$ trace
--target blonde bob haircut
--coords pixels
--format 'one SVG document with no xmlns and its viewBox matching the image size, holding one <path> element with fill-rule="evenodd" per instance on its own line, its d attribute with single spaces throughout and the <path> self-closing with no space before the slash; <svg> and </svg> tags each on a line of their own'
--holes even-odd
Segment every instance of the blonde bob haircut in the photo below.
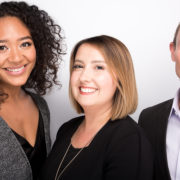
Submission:
<svg viewBox="0 0 180 180">
<path fill-rule="evenodd" d="M 79 48 L 82 44 L 88 44 L 93 46 L 99 50 L 102 54 L 108 67 L 111 74 L 117 85 L 117 88 L 114 95 L 113 100 L 111 115 L 111 120 L 120 119 L 125 117 L 129 114 L 133 113 L 136 109 L 138 100 L 136 84 L 133 65 L 131 56 L 126 46 L 120 41 L 112 37 L 105 35 L 100 35 L 102 36 L 98 36 L 89 38 L 82 40 L 76 44 L 71 53 L 70 62 L 70 78 L 73 71 L 73 67 L 75 60 L 76 54 Z M 71 85 L 69 82 L 69 96 L 71 101 L 77 112 L 78 113 L 84 113 L 83 109 L 79 103 L 74 99 L 72 92 Z"/>
</svg>

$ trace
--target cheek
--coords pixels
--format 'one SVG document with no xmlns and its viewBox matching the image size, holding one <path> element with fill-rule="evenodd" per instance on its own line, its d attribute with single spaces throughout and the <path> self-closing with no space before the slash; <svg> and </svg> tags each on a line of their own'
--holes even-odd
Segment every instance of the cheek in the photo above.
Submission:
<svg viewBox="0 0 180 180">
<path fill-rule="evenodd" d="M 110 88 L 111 87 L 112 88 L 116 86 L 116 85 L 113 79 L 110 74 L 105 74 L 101 76 L 98 76 L 96 77 L 98 81 L 101 85 L 103 87 Z"/>
<path fill-rule="evenodd" d="M 113 78 L 112 77 L 108 75 L 109 76 L 104 76 L 103 79 L 101 79 L 102 84 L 103 82 L 102 86 L 106 93 L 113 97 L 117 87 L 116 83 L 115 83 Z"/>
<path fill-rule="evenodd" d="M 117 88 L 116 84 L 113 82 L 109 84 L 109 90 L 108 88 L 109 92 L 109 93 L 112 97 L 112 99 L 114 95 Z"/>
<path fill-rule="evenodd" d="M 3 61 L 0 57 L 0 67 L 4 66 L 3 65 Z"/>
<path fill-rule="evenodd" d="M 180 46 L 178 49 L 178 46 L 174 53 L 174 60 L 178 63 L 180 63 Z"/>
<path fill-rule="evenodd" d="M 25 56 L 28 56 L 28 58 L 30 61 L 35 63 L 36 61 L 36 52 L 35 47 L 33 48 L 29 51 L 28 50 L 28 54 Z"/>
<path fill-rule="evenodd" d="M 177 59 L 176 57 L 176 61 L 175 64 L 176 62 L 175 68 L 176 66 L 176 74 L 177 72 L 180 73 L 180 59 Z"/>
<path fill-rule="evenodd" d="M 0 67 L 2 67 L 7 61 L 8 56 L 6 52 L 5 54 L 0 54 Z"/>
<path fill-rule="evenodd" d="M 71 78 L 70 79 L 72 84 L 76 84 L 79 83 L 81 74 L 81 71 L 78 71 L 74 70 L 73 72 L 72 70 Z"/>
<path fill-rule="evenodd" d="M 74 73 L 72 72 L 70 79 L 71 88 L 73 86 L 75 79 Z"/>
<path fill-rule="evenodd" d="M 76 72 L 72 72 L 70 79 L 70 83 L 72 90 L 73 92 L 76 87 L 78 82 L 78 76 Z"/>
</svg>

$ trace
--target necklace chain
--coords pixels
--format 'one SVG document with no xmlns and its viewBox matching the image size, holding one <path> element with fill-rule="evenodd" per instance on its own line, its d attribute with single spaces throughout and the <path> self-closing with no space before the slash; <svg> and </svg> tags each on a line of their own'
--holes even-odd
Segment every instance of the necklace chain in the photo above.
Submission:
<svg viewBox="0 0 180 180">
<path fill-rule="evenodd" d="M 71 145 L 72 145 L 71 140 L 70 141 L 70 142 L 62 159 L 60 163 L 56 172 L 55 179 L 56 180 L 57 180 L 61 177 L 63 173 L 74 160 L 82 151 L 85 147 L 89 146 L 92 141 L 96 135 L 102 127 L 93 135 L 93 137 L 84 145 L 85 146 L 81 148 L 77 153 L 69 162 L 62 170 L 60 173 L 59 172 L 61 167 L 64 160 L 69 150 Z M 57 174 L 59 173 L 59 175 Z"/>
<path fill-rule="evenodd" d="M 69 162 L 63 169 L 60 173 L 58 176 L 58 174 L 64 160 L 69 150 L 71 145 L 71 140 L 70 143 L 67 148 L 65 153 L 59 165 L 56 173 L 55 180 L 57 180 L 61 177 L 63 173 L 67 168 L 73 161 L 80 153 L 89 143 L 89 142 L 82 148 L 77 152 L 77 153 Z"/>
</svg>

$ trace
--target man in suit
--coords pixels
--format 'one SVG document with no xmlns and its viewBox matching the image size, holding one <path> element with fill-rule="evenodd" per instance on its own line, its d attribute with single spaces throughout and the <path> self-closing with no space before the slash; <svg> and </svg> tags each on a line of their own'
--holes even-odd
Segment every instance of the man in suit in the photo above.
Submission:
<svg viewBox="0 0 180 180">
<path fill-rule="evenodd" d="M 154 180 L 180 180 L 180 89 L 179 89 L 174 99 L 169 100 L 161 103 L 152 107 L 150 107 L 142 111 L 139 118 L 139 125 L 143 127 L 152 145 L 153 150 L 154 154 Z M 172 61 L 174 61 L 176 66 L 176 74 L 180 79 L 180 23 L 177 28 L 175 33 L 173 42 L 170 43 L 170 49 Z"/>
</svg>

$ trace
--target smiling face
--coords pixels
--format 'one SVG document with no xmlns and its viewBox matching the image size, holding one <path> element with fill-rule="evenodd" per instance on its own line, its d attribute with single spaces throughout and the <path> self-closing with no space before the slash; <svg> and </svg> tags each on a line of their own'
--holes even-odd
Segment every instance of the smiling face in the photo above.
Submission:
<svg viewBox="0 0 180 180">
<path fill-rule="evenodd" d="M 1 86 L 5 88 L 12 87 L 19 87 L 25 84 L 35 64 L 36 60 L 36 52 L 34 44 L 32 38 L 28 29 L 27 28 L 18 18 L 14 17 L 6 16 L 8 17 L 4 17 L 0 18 L 0 72 L 0 82 Z"/>
<path fill-rule="evenodd" d="M 103 108 L 108 108 L 112 106 L 113 98 L 116 88 L 116 83 L 115 83 L 106 63 L 104 58 L 100 51 L 96 47 L 86 43 L 80 46 L 76 54 L 75 59 L 73 66 L 73 70 L 71 76 L 71 87 L 73 96 L 76 100 L 81 106 L 84 110 L 90 107 Z"/>
</svg>

